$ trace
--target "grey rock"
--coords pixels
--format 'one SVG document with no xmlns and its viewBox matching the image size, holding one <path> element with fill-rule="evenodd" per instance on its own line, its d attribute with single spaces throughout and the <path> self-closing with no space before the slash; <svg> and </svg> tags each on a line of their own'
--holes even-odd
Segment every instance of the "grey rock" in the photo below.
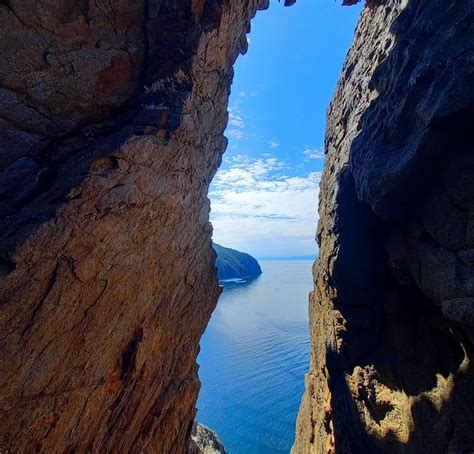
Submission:
<svg viewBox="0 0 474 454">
<path fill-rule="evenodd" d="M 474 418 L 470 408 L 474 407 L 472 300 L 474 293 L 474 272 L 470 252 L 474 246 L 474 173 L 472 121 L 474 110 L 474 1 L 410 0 L 367 1 L 328 112 L 325 145 L 326 161 L 321 184 L 318 231 L 319 257 L 314 269 L 315 287 L 310 299 L 311 362 L 297 424 L 294 454 L 349 453 L 472 452 Z"/>
<path fill-rule="evenodd" d="M 442 311 L 444 316 L 450 319 L 467 325 L 474 328 L 474 298 L 459 298 L 457 299 L 448 300 L 442 302 Z"/>
<path fill-rule="evenodd" d="M 213 431 L 199 422 L 194 422 L 192 428 L 190 442 L 188 448 L 188 454 L 228 454 L 218 435 Z"/>
</svg>

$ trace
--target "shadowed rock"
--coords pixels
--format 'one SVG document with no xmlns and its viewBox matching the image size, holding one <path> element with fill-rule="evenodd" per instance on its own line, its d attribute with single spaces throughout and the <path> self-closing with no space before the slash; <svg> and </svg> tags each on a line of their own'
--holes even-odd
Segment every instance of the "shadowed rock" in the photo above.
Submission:
<svg viewBox="0 0 474 454">
<path fill-rule="evenodd" d="M 194 406 L 199 388 L 196 362 L 200 339 L 220 293 L 212 250 L 207 193 L 226 146 L 227 105 L 235 58 L 247 50 L 246 34 L 255 11 L 269 6 L 268 0 L 30 1 L 0 1 L 0 333 L 0 452 L 185 452 L 196 413 Z M 367 2 L 328 114 L 325 173 L 321 185 L 319 237 L 320 257 L 315 268 L 315 290 L 311 296 L 311 365 L 297 426 L 295 453 L 318 452 L 472 452 L 474 420 L 472 302 L 473 295 L 474 197 L 472 152 L 474 0 L 386 0 Z"/>
<path fill-rule="evenodd" d="M 474 1 L 370 1 L 362 14 L 328 114 L 325 146 L 326 160 L 321 186 L 319 234 L 320 256 L 315 267 L 315 289 L 310 298 L 311 364 L 297 425 L 294 453 L 373 453 L 442 452 L 471 453 L 474 445 L 473 425 L 474 387 L 472 318 L 474 287 L 474 273 L 470 252 L 474 246 L 473 134 L 470 119 L 474 111 Z"/>
</svg>

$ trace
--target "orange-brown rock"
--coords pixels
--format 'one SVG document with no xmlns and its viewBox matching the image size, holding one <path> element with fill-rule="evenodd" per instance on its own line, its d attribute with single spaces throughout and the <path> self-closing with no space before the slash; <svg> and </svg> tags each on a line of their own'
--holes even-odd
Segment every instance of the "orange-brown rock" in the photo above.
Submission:
<svg viewBox="0 0 474 454">
<path fill-rule="evenodd" d="M 265 1 L 191 2 L 183 0 L 113 1 L 56 1 L 44 2 L 11 0 L 0 2 L 0 65 L 1 133 L 0 144 L 1 243 L 0 320 L 0 452 L 185 452 L 195 413 L 194 407 L 199 387 L 196 362 L 199 341 L 219 295 L 212 248 L 207 191 L 226 144 L 223 133 L 227 120 L 227 103 L 234 59 L 245 47 L 245 35 L 251 17 Z"/>
</svg>

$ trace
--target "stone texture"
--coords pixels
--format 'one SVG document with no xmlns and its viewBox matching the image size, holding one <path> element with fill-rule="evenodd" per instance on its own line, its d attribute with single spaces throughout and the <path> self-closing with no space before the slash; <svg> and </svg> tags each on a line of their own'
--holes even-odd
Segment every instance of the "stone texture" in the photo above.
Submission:
<svg viewBox="0 0 474 454">
<path fill-rule="evenodd" d="M 228 454 L 218 435 L 213 431 L 200 423 L 194 422 L 192 429 L 190 441 L 189 442 L 187 454 Z"/>
<path fill-rule="evenodd" d="M 239 52 L 247 50 L 245 36 L 251 16 L 266 2 L 252 1 L 214 2 L 175 0 L 111 1 L 79 0 L 42 2 L 12 0 L 0 2 L 0 127 L 0 196 L 1 200 L 0 287 L 0 452 L 185 452 L 195 413 L 194 405 L 199 387 L 196 360 L 200 340 L 219 294 L 212 248 L 207 191 L 227 142 L 223 135 L 227 120 L 227 104 L 233 64 Z"/>
<path fill-rule="evenodd" d="M 472 265 L 474 141 L 470 124 L 474 110 L 474 1 L 404 1 L 370 1 L 362 14 L 328 114 L 325 150 L 327 155 L 321 187 L 320 218 L 317 236 L 321 254 L 314 268 L 315 288 L 310 297 L 311 363 L 297 424 L 294 453 L 419 453 L 471 453 L 474 445 L 474 388 L 472 315 L 474 288 L 474 269 Z"/>
<path fill-rule="evenodd" d="M 247 50 L 246 32 L 257 9 L 268 7 L 268 0 L 109 0 L 70 0 L 62 1 L 4 0 L 0 2 L 0 328 L 0 452 L 186 452 L 199 388 L 196 360 L 198 344 L 219 294 L 210 237 L 208 188 L 224 151 L 228 96 L 236 55 Z M 298 422 L 294 452 L 391 452 L 472 453 L 474 420 L 472 306 L 473 302 L 474 198 L 471 121 L 474 112 L 473 59 L 474 0 L 370 0 L 363 13 L 328 115 L 326 146 L 327 160 L 322 183 L 318 235 L 321 255 L 314 269 L 315 289 L 311 296 L 311 365 Z"/>
</svg>

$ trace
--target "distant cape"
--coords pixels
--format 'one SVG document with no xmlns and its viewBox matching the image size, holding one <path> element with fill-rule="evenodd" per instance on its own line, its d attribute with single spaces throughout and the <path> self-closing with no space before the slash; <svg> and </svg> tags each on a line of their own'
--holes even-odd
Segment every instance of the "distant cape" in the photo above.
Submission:
<svg viewBox="0 0 474 454">
<path fill-rule="evenodd" d="M 217 255 L 216 264 L 218 271 L 218 277 L 220 280 L 231 279 L 240 279 L 258 276 L 262 273 L 260 266 L 256 259 L 250 255 L 233 249 L 227 248 L 213 242 L 213 247 Z"/>
</svg>

